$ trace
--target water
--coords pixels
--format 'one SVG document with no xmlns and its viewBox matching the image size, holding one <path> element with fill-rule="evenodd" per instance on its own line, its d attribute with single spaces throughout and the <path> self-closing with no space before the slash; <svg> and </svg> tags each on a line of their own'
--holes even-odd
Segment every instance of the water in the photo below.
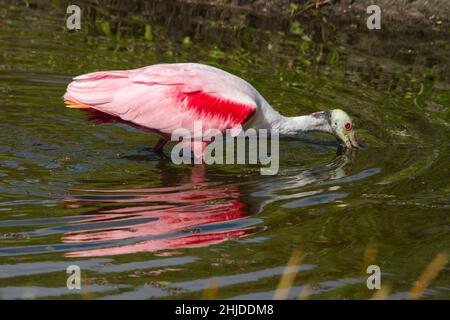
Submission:
<svg viewBox="0 0 450 320">
<path fill-rule="evenodd" d="M 367 299 L 374 293 L 367 289 L 365 268 L 369 262 L 381 266 L 383 283 L 391 288 L 388 298 L 405 298 L 411 286 L 432 259 L 449 248 L 449 114 L 449 40 L 438 31 L 423 33 L 410 30 L 401 37 L 392 32 L 371 33 L 351 23 L 337 22 L 335 30 L 321 19 L 294 23 L 262 17 L 231 12 L 226 24 L 206 8 L 189 5 L 168 24 L 161 12 L 169 16 L 175 8 L 162 3 L 143 12 L 149 16 L 150 26 L 130 14 L 121 20 L 120 12 L 109 15 L 111 28 L 105 27 L 106 18 L 93 6 L 86 12 L 91 22 L 76 34 L 64 31 L 64 11 L 57 7 L 29 8 L 0 5 L 0 297 L 9 299 L 32 298 L 203 298 L 207 286 L 218 286 L 217 298 L 272 298 L 292 250 L 300 248 L 305 255 L 289 296 L 294 299 L 307 287 L 312 299 Z M 357 137 L 366 147 L 356 152 L 337 152 L 337 145 L 325 136 L 283 141 L 279 176 L 260 176 L 258 166 L 178 166 L 150 151 L 157 137 L 120 125 L 92 125 L 82 112 L 65 108 L 60 98 L 72 76 L 98 70 L 134 68 L 155 63 L 187 61 L 207 63 L 235 73 L 251 82 L 275 108 L 287 115 L 299 115 L 332 108 L 344 108 L 354 119 Z M 426 299 L 450 298 L 449 268 L 445 267 L 424 293 Z M 66 289 L 66 267 L 78 264 L 83 275 L 81 293 Z"/>
</svg>

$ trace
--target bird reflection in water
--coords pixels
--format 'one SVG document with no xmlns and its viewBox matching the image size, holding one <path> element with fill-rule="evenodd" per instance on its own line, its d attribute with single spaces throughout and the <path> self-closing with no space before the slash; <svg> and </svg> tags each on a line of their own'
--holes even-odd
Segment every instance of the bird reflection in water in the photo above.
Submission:
<svg viewBox="0 0 450 320">
<path fill-rule="evenodd" d="M 192 174 L 188 181 L 174 187 L 143 189 L 102 190 L 81 190 L 84 194 L 68 199 L 72 206 L 80 206 L 87 203 L 99 202 L 103 204 L 119 204 L 121 208 L 100 210 L 82 223 L 97 224 L 114 221 L 117 227 L 101 228 L 67 233 L 62 237 L 65 243 L 91 243 L 106 242 L 106 247 L 80 251 L 72 251 L 65 255 L 72 257 L 86 257 L 125 254 L 139 252 L 154 252 L 168 249 L 202 247 L 233 239 L 244 237 L 257 231 L 256 225 L 260 220 L 247 218 L 246 205 L 240 201 L 239 187 L 235 186 L 220 186 L 205 179 L 204 167 L 197 166 L 192 169 Z"/>
<path fill-rule="evenodd" d="M 256 215 L 262 211 L 267 204 L 277 201 L 304 197 L 322 192 L 322 189 L 304 192 L 296 192 L 301 188 L 314 183 L 343 178 L 348 175 L 355 157 L 355 151 L 341 152 L 330 162 L 324 166 L 303 170 L 283 172 L 283 176 L 267 177 L 259 177 L 256 183 L 241 186 L 233 184 L 226 186 L 221 182 L 208 180 L 205 176 L 205 166 L 194 166 L 189 178 L 177 186 L 145 189 L 124 189 L 116 190 L 106 189 L 76 190 L 83 193 L 66 200 L 72 208 L 100 202 L 104 206 L 115 206 L 115 208 L 101 208 L 80 223 L 89 227 L 81 227 L 76 231 L 65 233 L 62 239 L 65 243 L 78 244 L 93 244 L 93 248 L 65 253 L 69 257 L 84 257 L 107 256 L 140 252 L 159 252 L 167 250 L 166 254 L 174 254 L 173 249 L 203 247 L 250 235 L 264 229 L 263 220 Z M 242 200 L 243 196 L 241 188 L 251 188 L 244 193 L 251 196 L 251 203 L 246 204 Z"/>
<path fill-rule="evenodd" d="M 323 188 L 315 188 L 311 190 L 299 192 L 298 191 L 310 185 L 336 181 L 348 176 L 352 170 L 353 164 L 356 158 L 357 153 L 356 149 L 338 148 L 335 158 L 325 165 L 299 170 L 285 170 L 280 172 L 280 176 L 275 178 L 268 183 L 264 182 L 258 186 L 257 190 L 250 195 L 260 199 L 255 201 L 256 205 L 256 211 L 260 212 L 269 204 L 278 201 L 303 198 L 320 194 L 327 191 Z"/>
</svg>

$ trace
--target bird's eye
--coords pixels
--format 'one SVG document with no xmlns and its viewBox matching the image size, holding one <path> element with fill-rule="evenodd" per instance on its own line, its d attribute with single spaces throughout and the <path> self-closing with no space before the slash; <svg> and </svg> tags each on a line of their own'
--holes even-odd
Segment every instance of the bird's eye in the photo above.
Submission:
<svg viewBox="0 0 450 320">
<path fill-rule="evenodd" d="M 347 122 L 348 123 L 345 123 L 344 127 L 346 130 L 350 130 L 352 127 L 351 123 Z"/>
</svg>

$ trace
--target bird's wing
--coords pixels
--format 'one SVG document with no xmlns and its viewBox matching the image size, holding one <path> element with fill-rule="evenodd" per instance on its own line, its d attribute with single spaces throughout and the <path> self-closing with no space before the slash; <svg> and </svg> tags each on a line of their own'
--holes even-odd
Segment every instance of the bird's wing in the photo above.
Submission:
<svg viewBox="0 0 450 320">
<path fill-rule="evenodd" d="M 176 128 L 185 128 L 193 132 L 195 121 L 202 121 L 203 130 L 215 128 L 222 131 L 243 124 L 253 116 L 257 109 L 258 94 L 254 88 L 243 80 L 226 72 L 209 66 L 194 64 L 163 64 L 126 71 L 115 71 L 97 72 L 76 77 L 69 85 L 64 98 L 70 107 L 89 107 L 119 117 L 124 120 L 168 134 L 172 133 Z"/>
</svg>

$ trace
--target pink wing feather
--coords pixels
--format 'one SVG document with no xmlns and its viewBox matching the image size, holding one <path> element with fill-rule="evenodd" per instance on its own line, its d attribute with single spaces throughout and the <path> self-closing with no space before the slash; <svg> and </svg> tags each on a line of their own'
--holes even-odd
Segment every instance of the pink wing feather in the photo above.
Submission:
<svg viewBox="0 0 450 320">
<path fill-rule="evenodd" d="M 184 128 L 193 131 L 194 121 L 203 121 L 203 130 L 214 129 L 224 130 L 243 124 L 253 116 L 257 109 L 257 92 L 250 84 L 235 76 L 219 69 L 199 64 L 161 64 L 128 71 L 113 71 L 97 72 L 76 77 L 68 86 L 64 99 L 73 103 L 82 104 L 144 127 L 156 130 L 161 133 L 169 135 L 177 128 Z"/>
</svg>

